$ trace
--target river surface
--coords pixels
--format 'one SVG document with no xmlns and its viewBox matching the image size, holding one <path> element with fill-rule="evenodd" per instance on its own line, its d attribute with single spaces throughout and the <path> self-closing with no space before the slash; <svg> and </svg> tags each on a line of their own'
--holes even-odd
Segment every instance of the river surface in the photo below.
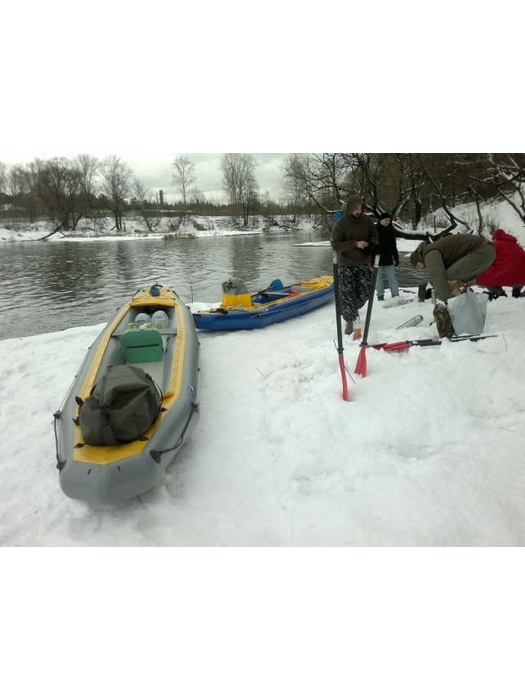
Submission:
<svg viewBox="0 0 525 700">
<path fill-rule="evenodd" d="M 47 242 L 0 243 L 0 306 L 1 310 L 0 339 L 27 336 L 57 331 L 76 326 L 89 326 L 109 321 L 116 311 L 138 290 L 157 282 L 176 291 L 185 302 L 215 303 L 220 301 L 222 290 L 221 283 L 231 277 L 241 278 L 251 292 L 264 288 L 275 278 L 280 278 L 284 284 L 290 284 L 320 275 L 332 274 L 332 252 L 330 246 L 300 245 L 325 241 L 328 234 L 321 232 L 269 233 L 172 240 L 140 238 L 136 240 L 67 240 Z M 411 267 L 407 258 L 402 253 L 397 275 L 400 286 L 418 286 L 422 276 Z"/>
</svg>

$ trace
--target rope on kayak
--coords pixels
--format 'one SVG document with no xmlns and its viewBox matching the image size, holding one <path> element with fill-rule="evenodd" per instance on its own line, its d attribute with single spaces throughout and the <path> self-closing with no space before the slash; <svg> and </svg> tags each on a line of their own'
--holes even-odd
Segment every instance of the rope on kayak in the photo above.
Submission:
<svg viewBox="0 0 525 700">
<path fill-rule="evenodd" d="M 61 459 L 59 453 L 59 449 L 57 427 L 57 423 L 59 419 L 60 419 L 62 415 L 61 411 L 57 411 L 53 414 L 54 420 L 54 430 L 55 440 L 56 456 L 57 462 L 56 467 L 60 472 L 66 464 L 66 461 Z"/>
<path fill-rule="evenodd" d="M 182 431 L 182 432 L 174 446 L 163 450 L 151 450 L 150 455 L 156 463 L 160 463 L 163 454 L 171 452 L 177 449 L 182 445 L 184 438 L 186 432 L 188 428 L 194 413 L 198 412 L 199 408 L 199 404 L 192 403 L 190 413 Z"/>
</svg>

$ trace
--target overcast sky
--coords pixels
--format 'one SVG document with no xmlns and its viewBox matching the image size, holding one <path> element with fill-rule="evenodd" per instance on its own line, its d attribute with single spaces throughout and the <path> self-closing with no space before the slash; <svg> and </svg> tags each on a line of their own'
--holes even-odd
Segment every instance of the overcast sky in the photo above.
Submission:
<svg viewBox="0 0 525 700">
<path fill-rule="evenodd" d="M 226 201 L 226 196 L 223 190 L 221 164 L 222 153 L 176 153 L 162 152 L 150 153 L 116 152 L 106 153 L 92 152 L 91 155 L 101 158 L 111 155 L 117 155 L 128 164 L 153 195 L 162 189 L 165 202 L 172 202 L 180 198 L 180 194 L 172 180 L 174 158 L 181 155 L 188 157 L 195 165 L 195 182 L 190 189 L 197 188 L 203 195 L 206 200 L 219 202 Z M 279 200 L 281 196 L 281 166 L 288 154 L 280 153 L 254 153 L 257 165 L 255 172 L 261 195 L 268 193 L 272 199 Z M 71 158 L 75 153 L 52 150 L 44 152 L 33 153 L 21 152 L 0 152 L 0 161 L 10 165 L 32 161 L 36 157 L 46 159 L 63 156 Z"/>
<path fill-rule="evenodd" d="M 180 155 L 188 157 L 195 165 L 195 182 L 190 189 L 196 187 L 204 196 L 207 200 L 226 201 L 226 196 L 223 189 L 221 166 L 222 153 L 174 153 L 170 154 L 151 155 L 133 154 L 122 156 L 129 164 L 147 187 L 155 191 L 162 188 L 168 200 L 181 197 L 172 181 L 173 165 L 174 158 Z M 281 165 L 288 154 L 270 153 L 253 153 L 257 163 L 255 172 L 262 196 L 267 190 L 273 199 L 279 199 L 281 190 Z"/>
<path fill-rule="evenodd" d="M 177 195 L 171 179 L 173 158 L 185 153 L 195 162 L 196 187 L 208 198 L 224 199 L 219 157 L 225 152 L 255 153 L 259 166 L 255 172 L 262 192 L 278 199 L 280 191 L 280 164 L 285 154 L 268 152 L 520 152 L 523 139 L 518 111 L 502 107 L 522 82 L 520 22 L 509 25 L 506 13 L 476 17 L 477 46 L 481 46 L 484 30 L 489 42 L 498 30 L 506 37 L 505 53 L 479 52 L 477 70 L 468 73 L 468 81 L 449 78 L 457 73 L 456 52 L 428 51 L 433 31 L 437 47 L 450 28 L 447 12 L 423 32 L 408 33 L 406 17 L 397 4 L 383 3 L 381 21 L 374 29 L 374 51 L 370 51 L 370 34 L 352 35 L 351 57 L 366 55 L 366 79 L 361 79 L 359 105 L 351 97 L 343 75 L 329 70 L 314 49 L 324 30 L 317 13 L 307 13 L 298 29 L 296 3 L 270 2 L 254 27 L 230 37 L 231 15 L 238 16 L 237 3 L 203 3 L 194 6 L 158 0 L 144 11 L 126 13 L 125 32 L 122 23 L 124 0 L 92 0 L 89 12 L 63 0 L 30 3 L 7 3 L 2 18 L 6 30 L 0 43 L 0 57 L 6 67 L 2 76 L 3 101 L 0 110 L 0 162 L 11 163 L 27 159 L 88 153 L 99 157 L 112 154 L 122 157 L 153 192 L 163 189 L 169 201 Z M 465 7 L 464 18 L 455 4 L 453 13 L 457 35 L 464 20 L 466 36 L 471 30 L 470 6 Z M 472 112 L 488 89 L 493 89 L 486 105 Z M 404 39 L 391 44 L 398 22 Z M 438 76 L 446 82 L 446 95 L 435 87 Z M 31 22 L 26 18 L 31 4 Z"/>
</svg>

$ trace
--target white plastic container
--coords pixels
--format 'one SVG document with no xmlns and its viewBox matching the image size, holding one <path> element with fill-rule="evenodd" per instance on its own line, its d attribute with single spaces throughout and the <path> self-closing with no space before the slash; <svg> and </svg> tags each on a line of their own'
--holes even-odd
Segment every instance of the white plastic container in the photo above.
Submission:
<svg viewBox="0 0 525 700">
<path fill-rule="evenodd" d="M 135 317 L 134 322 L 138 327 L 138 329 L 147 329 L 152 328 L 151 316 L 148 313 L 142 312 Z"/>
<path fill-rule="evenodd" d="M 466 334 L 482 334 L 484 327 L 486 318 L 487 300 L 487 295 L 475 293 L 470 290 L 448 300 L 448 306 L 454 328 L 457 335 Z"/>
<path fill-rule="evenodd" d="M 163 310 L 157 310 L 152 314 L 151 319 L 152 324 L 154 329 L 158 329 L 159 330 L 168 328 L 169 322 L 169 317 L 167 313 Z"/>
</svg>

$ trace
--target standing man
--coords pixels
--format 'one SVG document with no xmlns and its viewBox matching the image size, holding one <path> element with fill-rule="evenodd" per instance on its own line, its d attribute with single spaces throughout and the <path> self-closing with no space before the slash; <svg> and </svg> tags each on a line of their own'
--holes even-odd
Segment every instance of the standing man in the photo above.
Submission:
<svg viewBox="0 0 525 700">
<path fill-rule="evenodd" d="M 399 297 L 399 289 L 396 277 L 395 268 L 399 263 L 399 253 L 397 247 L 395 230 L 392 225 L 392 218 L 390 213 L 386 212 L 380 216 L 379 222 L 376 227 L 378 234 L 378 245 L 376 249 L 376 253 L 379 257 L 379 262 L 376 286 L 378 301 L 384 300 L 384 293 L 385 289 L 383 275 L 387 279 L 390 289 L 392 298 Z"/>
<path fill-rule="evenodd" d="M 333 229 L 330 241 L 333 249 L 338 253 L 338 259 L 342 315 L 346 322 L 345 333 L 350 335 L 353 331 L 353 324 L 359 314 L 359 310 L 369 298 L 372 279 L 372 265 L 374 249 L 378 241 L 377 229 L 370 217 L 364 215 L 364 199 L 358 195 L 351 195 L 343 208 L 344 216 L 337 221 Z"/>
<path fill-rule="evenodd" d="M 480 236 L 465 234 L 453 234 L 432 243 L 422 242 L 410 256 L 411 264 L 419 269 L 426 269 L 429 275 L 431 283 L 435 291 L 436 303 L 434 310 L 434 316 L 440 337 L 451 337 L 455 333 L 447 306 L 447 300 L 458 293 L 460 288 L 466 286 L 470 281 L 474 280 L 494 262 L 496 256 L 496 252 L 493 244 Z"/>
</svg>

